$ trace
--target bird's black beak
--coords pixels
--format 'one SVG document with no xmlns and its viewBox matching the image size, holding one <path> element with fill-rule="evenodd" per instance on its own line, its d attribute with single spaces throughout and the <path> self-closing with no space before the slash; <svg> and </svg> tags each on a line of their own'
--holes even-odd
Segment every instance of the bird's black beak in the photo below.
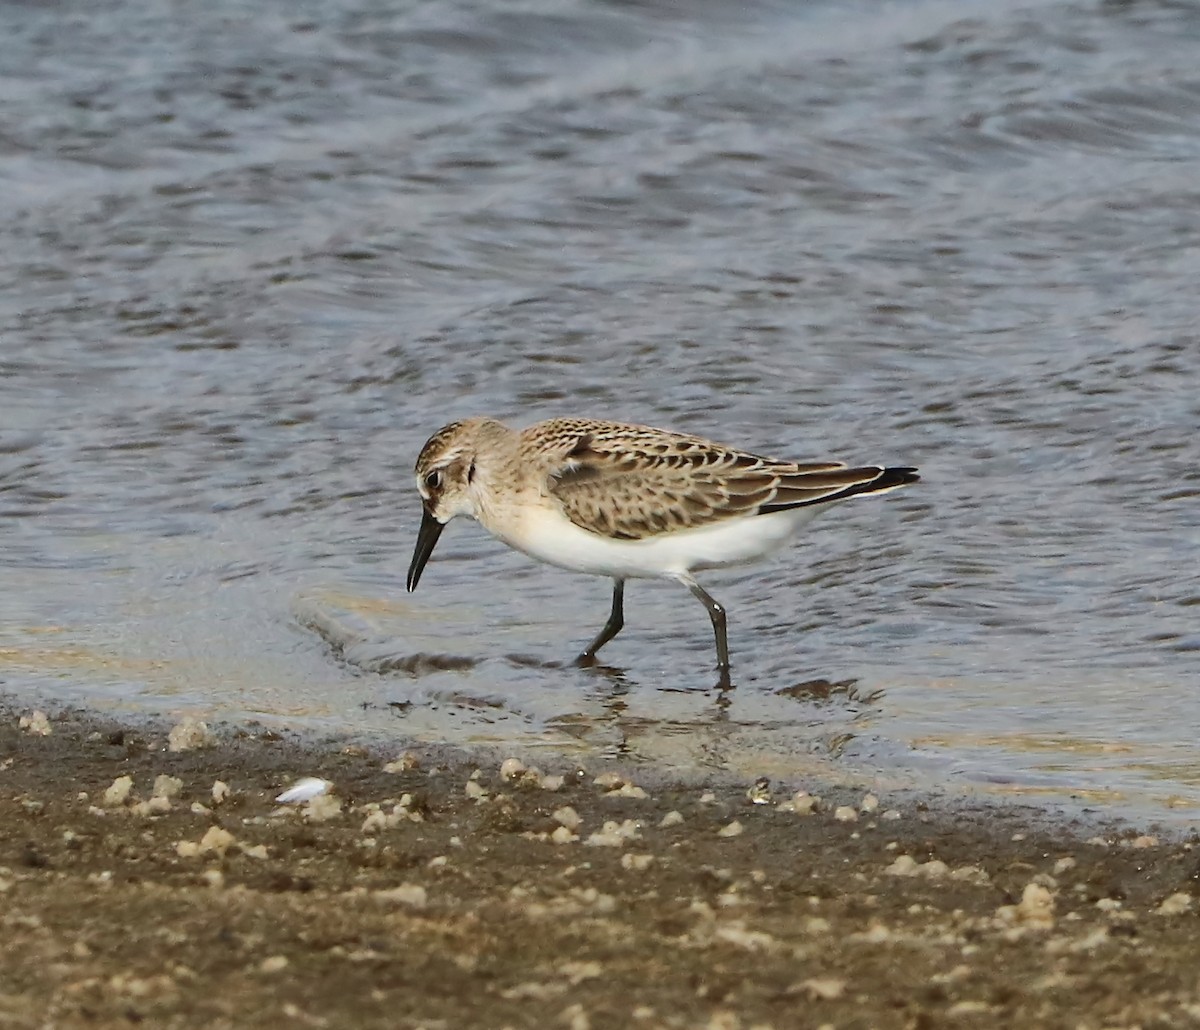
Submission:
<svg viewBox="0 0 1200 1030">
<path fill-rule="evenodd" d="M 423 513 L 423 517 L 418 533 L 414 552 L 407 576 L 407 591 L 413 592 L 444 528 L 444 524 L 440 522 L 426 509 Z"/>
</svg>

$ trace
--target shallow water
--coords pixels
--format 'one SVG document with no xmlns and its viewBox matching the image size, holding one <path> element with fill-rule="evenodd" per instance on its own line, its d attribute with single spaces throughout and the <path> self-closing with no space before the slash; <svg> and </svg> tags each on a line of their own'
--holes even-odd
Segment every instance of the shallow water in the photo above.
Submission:
<svg viewBox="0 0 1200 1030">
<path fill-rule="evenodd" d="M 0 179 L 8 215 L 0 224 L 0 682 L 8 691 L 130 708 L 263 717 L 315 728 L 645 756 L 679 769 L 718 768 L 794 779 L 817 767 L 899 783 L 954 785 L 1192 820 L 1200 803 L 1200 584 L 1200 458 L 1195 285 L 1200 277 L 1200 7 L 1167 3 L 687 4 L 570 2 L 387 4 L 362 0 L 267 4 L 63 3 L 0 10 Z M 402 592 L 419 513 L 410 467 L 421 442 L 443 422 L 480 412 L 522 423 L 572 412 L 679 427 L 782 456 L 921 465 L 920 486 L 843 507 L 772 564 L 704 579 L 729 610 L 737 691 L 716 693 L 706 613 L 672 585 L 631 584 L 625 633 L 603 653 L 611 669 L 578 670 L 569 661 L 607 616 L 608 584 L 532 565 L 467 525 L 448 531 L 416 595 Z"/>
</svg>

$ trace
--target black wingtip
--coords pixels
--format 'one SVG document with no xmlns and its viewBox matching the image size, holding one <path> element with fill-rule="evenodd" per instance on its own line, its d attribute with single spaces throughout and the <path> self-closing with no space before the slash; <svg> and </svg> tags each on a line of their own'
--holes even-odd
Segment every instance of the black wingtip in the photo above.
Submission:
<svg viewBox="0 0 1200 1030">
<path fill-rule="evenodd" d="M 856 484 L 830 497 L 822 498 L 820 502 L 846 499 L 850 497 L 886 492 L 919 481 L 918 470 L 914 467 L 888 467 L 883 469 L 877 477 L 869 481 Z"/>
<path fill-rule="evenodd" d="M 884 468 L 880 476 L 866 486 L 863 492 L 875 492 L 894 488 L 916 482 L 920 480 L 917 467 L 890 467 Z"/>
</svg>

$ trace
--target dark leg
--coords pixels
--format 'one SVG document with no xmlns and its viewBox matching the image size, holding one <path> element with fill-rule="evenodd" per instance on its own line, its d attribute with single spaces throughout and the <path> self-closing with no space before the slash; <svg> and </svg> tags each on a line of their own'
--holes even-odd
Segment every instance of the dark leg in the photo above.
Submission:
<svg viewBox="0 0 1200 1030">
<path fill-rule="evenodd" d="M 694 580 L 684 580 L 685 583 L 693 594 L 703 603 L 708 610 L 714 631 L 718 661 L 718 669 L 721 675 L 721 685 L 728 686 L 730 666 L 726 631 L 726 610 L 718 603 Z"/>
<path fill-rule="evenodd" d="M 624 580 L 616 579 L 614 583 L 612 606 L 611 612 L 608 620 L 598 635 L 579 657 L 578 661 L 582 664 L 590 664 L 595 660 L 596 652 L 620 632 L 624 625 L 623 602 Z"/>
</svg>

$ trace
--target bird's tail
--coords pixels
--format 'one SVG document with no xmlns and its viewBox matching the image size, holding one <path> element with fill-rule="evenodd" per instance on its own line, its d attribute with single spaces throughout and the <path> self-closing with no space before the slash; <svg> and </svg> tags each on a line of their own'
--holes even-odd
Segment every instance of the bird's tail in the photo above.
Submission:
<svg viewBox="0 0 1200 1030">
<path fill-rule="evenodd" d="M 843 489 L 806 503 L 823 504 L 841 500 L 860 495 L 884 493 L 918 481 L 920 477 L 915 467 L 890 467 L 880 469 L 878 475 L 871 479 L 851 484 Z"/>
<path fill-rule="evenodd" d="M 846 496 L 857 494 L 869 494 L 886 492 L 919 481 L 920 477 L 916 467 L 889 467 L 883 469 L 878 477 L 870 482 L 856 485 L 847 491 Z"/>
</svg>

